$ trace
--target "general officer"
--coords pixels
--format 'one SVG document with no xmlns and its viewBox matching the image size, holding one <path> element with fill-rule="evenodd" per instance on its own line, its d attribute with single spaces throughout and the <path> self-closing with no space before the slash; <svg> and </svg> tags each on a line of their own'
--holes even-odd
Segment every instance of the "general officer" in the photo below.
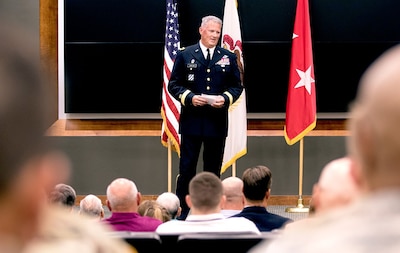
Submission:
<svg viewBox="0 0 400 253">
<path fill-rule="evenodd" d="M 168 87 L 169 91 L 181 104 L 179 132 L 181 136 L 179 174 L 175 191 L 181 202 L 182 210 L 180 219 L 185 219 L 189 211 L 185 198 L 188 193 L 188 186 L 190 181 L 196 174 L 197 164 L 202 144 L 203 146 L 203 170 L 211 172 L 220 177 L 220 173 L 228 128 L 228 109 L 239 97 L 243 89 L 241 83 L 239 70 L 236 55 L 217 45 L 221 36 L 222 20 L 215 16 L 204 16 L 199 28 L 200 38 L 199 42 L 178 52 L 172 71 Z"/>
</svg>

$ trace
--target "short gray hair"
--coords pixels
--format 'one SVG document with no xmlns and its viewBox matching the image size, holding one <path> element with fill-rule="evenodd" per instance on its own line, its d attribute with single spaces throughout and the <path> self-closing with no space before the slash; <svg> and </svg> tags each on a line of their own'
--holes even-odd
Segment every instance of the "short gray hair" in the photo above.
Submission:
<svg viewBox="0 0 400 253">
<path fill-rule="evenodd" d="M 81 214 L 85 214 L 91 216 L 101 216 L 101 215 L 104 211 L 102 203 L 100 198 L 92 194 L 87 194 L 80 202 L 80 208 L 79 213 Z"/>
<path fill-rule="evenodd" d="M 222 23 L 223 23 L 221 19 L 215 16 L 212 15 L 206 16 L 202 18 L 201 27 L 207 26 L 205 25 L 210 22 L 214 22 L 219 23 L 222 27 Z"/>
<path fill-rule="evenodd" d="M 171 218 L 176 218 L 176 216 L 180 207 L 180 201 L 176 194 L 175 194 L 171 192 L 164 192 L 157 197 L 156 202 L 167 210 L 171 216 Z"/>
<path fill-rule="evenodd" d="M 61 204 L 65 206 L 72 207 L 75 205 L 76 197 L 76 193 L 73 187 L 69 185 L 61 183 L 56 185 L 51 193 L 50 192 L 49 199 L 51 203 L 53 203 L 57 204 Z"/>
</svg>

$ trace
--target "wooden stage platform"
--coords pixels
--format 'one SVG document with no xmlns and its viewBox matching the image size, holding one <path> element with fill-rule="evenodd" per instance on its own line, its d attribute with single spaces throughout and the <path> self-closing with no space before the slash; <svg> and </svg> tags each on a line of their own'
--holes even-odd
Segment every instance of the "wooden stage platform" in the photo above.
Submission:
<svg viewBox="0 0 400 253">
<path fill-rule="evenodd" d="M 62 119 L 55 122 L 48 130 L 48 135 L 51 136 L 157 136 L 161 134 L 162 119 Z M 283 136 L 284 120 L 268 119 L 248 119 L 248 128 L 247 132 L 248 136 Z M 346 120 L 342 119 L 322 119 L 317 121 L 316 128 L 307 135 L 310 136 L 344 136 L 348 135 L 348 131 L 346 129 Z"/>
</svg>

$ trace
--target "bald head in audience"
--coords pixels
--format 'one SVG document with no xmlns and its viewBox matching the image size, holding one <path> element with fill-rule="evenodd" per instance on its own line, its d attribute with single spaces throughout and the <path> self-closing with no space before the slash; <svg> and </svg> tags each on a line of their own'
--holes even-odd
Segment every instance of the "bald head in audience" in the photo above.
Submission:
<svg viewBox="0 0 400 253">
<path fill-rule="evenodd" d="M 235 214 L 239 212 L 244 208 L 245 198 L 243 192 L 243 182 L 241 178 L 232 176 L 226 178 L 222 180 L 223 190 L 223 192 L 226 198 L 225 202 L 223 203 L 221 212 L 227 217 L 228 217 Z"/>
<path fill-rule="evenodd" d="M 113 181 L 110 184 L 107 188 L 107 199 L 106 204 L 110 211 L 115 212 L 137 212 L 139 203 L 141 202 L 141 195 L 137 188 L 135 183 L 129 179 L 123 178 L 118 178 Z"/>
<path fill-rule="evenodd" d="M 102 220 L 104 222 L 111 226 L 113 230 L 118 231 L 147 232 L 154 232 L 158 226 L 162 223 L 162 221 L 153 217 L 145 216 L 140 216 L 138 209 L 141 202 L 141 195 L 137 188 L 136 184 L 133 181 L 126 178 L 117 178 L 111 182 L 107 188 L 107 206 L 111 212 L 111 216 Z"/>
<path fill-rule="evenodd" d="M 321 213 L 340 207 L 344 206 L 350 203 L 360 195 L 360 189 L 351 171 L 352 162 L 349 157 L 343 157 L 331 161 L 325 165 L 321 172 L 318 182 L 313 186 L 312 203 L 315 213 Z"/>
</svg>

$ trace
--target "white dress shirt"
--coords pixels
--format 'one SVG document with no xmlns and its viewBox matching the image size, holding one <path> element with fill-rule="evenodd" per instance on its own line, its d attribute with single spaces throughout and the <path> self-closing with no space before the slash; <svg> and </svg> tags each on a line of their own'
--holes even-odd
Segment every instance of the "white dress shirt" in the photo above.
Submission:
<svg viewBox="0 0 400 253">
<path fill-rule="evenodd" d="M 255 224 L 251 221 L 245 218 L 241 217 L 224 218 L 224 216 L 220 213 L 214 213 L 216 214 L 200 215 L 195 215 L 189 214 L 185 220 L 173 220 L 165 222 L 159 225 L 156 231 L 158 234 L 163 235 L 173 234 L 205 232 L 239 232 L 248 233 L 261 234 Z"/>
<path fill-rule="evenodd" d="M 202 44 L 200 41 L 199 44 L 205 59 L 207 59 L 207 47 Z M 211 60 L 215 49 L 215 47 L 211 48 L 209 48 L 210 52 L 210 58 Z"/>
</svg>

